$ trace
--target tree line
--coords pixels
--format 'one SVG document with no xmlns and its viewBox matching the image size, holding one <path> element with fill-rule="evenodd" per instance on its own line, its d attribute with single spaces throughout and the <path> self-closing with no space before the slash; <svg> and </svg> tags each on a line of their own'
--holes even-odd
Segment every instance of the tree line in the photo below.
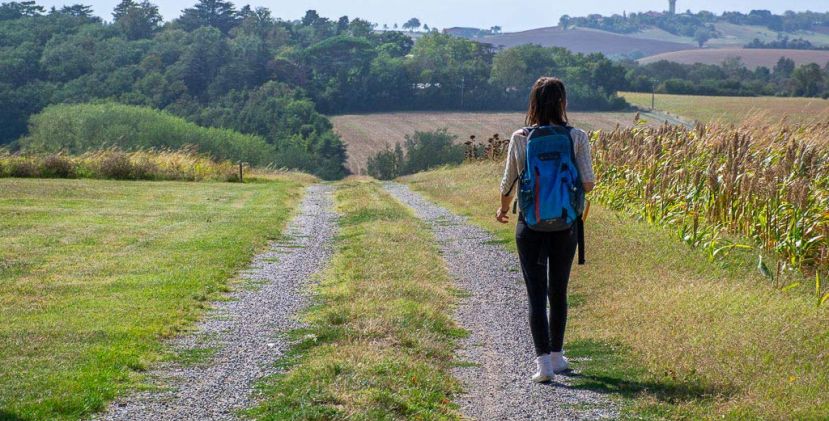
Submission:
<svg viewBox="0 0 829 421">
<path fill-rule="evenodd" d="M 565 29 L 571 26 L 578 26 L 625 34 L 638 32 L 651 27 L 656 27 L 672 34 L 694 38 L 702 47 L 708 40 L 722 36 L 713 25 L 722 22 L 743 25 L 763 26 L 779 33 L 806 30 L 829 26 L 829 12 L 798 12 L 788 11 L 781 15 L 776 15 L 767 10 L 752 10 L 748 13 L 734 12 L 723 12 L 720 16 L 708 11 L 693 13 L 689 11 L 679 14 L 648 12 L 606 16 L 594 14 L 583 17 L 572 17 L 566 14 L 560 18 L 559 25 Z"/>
<path fill-rule="evenodd" d="M 641 65 L 629 60 L 620 63 L 627 68 L 626 77 L 628 88 L 633 91 L 646 92 L 653 90 L 660 93 L 726 96 L 788 96 L 829 98 L 829 63 L 823 67 L 815 63 L 804 64 L 799 66 L 791 59 L 782 56 L 772 68 L 762 66 L 752 70 L 746 67 L 739 58 L 733 57 L 726 60 L 719 65 L 696 64 L 690 65 L 667 61 L 662 61 Z"/>
<path fill-rule="evenodd" d="M 416 44 L 409 35 L 396 31 L 379 31 L 368 21 L 343 17 L 331 21 L 311 9 L 299 21 L 276 19 L 268 8 L 237 7 L 223 0 L 200 0 L 172 22 L 164 22 L 156 6 L 148 1 L 123 0 L 114 8 L 111 24 L 93 15 L 90 6 L 74 5 L 48 10 L 31 1 L 0 4 L 0 145 L 14 146 L 15 140 L 26 134 L 29 118 L 51 104 L 111 101 L 163 110 L 206 127 L 227 128 L 265 138 L 293 167 L 330 178 L 345 175 L 346 150 L 324 114 L 397 110 L 471 110 L 514 109 L 524 106 L 532 79 L 541 74 L 557 74 L 569 79 L 574 108 L 614 109 L 626 106 L 614 93 L 624 85 L 624 70 L 602 55 L 575 55 L 565 50 L 527 47 L 499 52 L 487 45 L 433 32 L 423 35 Z"/>
</svg>

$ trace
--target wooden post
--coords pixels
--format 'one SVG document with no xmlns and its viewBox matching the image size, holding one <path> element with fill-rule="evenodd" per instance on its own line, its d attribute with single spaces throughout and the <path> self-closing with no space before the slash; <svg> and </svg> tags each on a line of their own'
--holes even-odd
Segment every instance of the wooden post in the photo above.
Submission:
<svg viewBox="0 0 829 421">
<path fill-rule="evenodd" d="M 243 164 L 240 160 L 239 165 L 239 182 L 241 183 L 245 182 L 243 180 Z"/>
</svg>

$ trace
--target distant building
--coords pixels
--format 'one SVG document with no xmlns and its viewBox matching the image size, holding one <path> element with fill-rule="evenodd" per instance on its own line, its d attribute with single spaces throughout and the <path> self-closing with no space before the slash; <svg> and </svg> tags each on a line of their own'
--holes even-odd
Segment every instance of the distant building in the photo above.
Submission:
<svg viewBox="0 0 829 421">
<path fill-rule="evenodd" d="M 677 0 L 669 0 L 669 14 L 671 15 L 675 15 L 676 13 L 676 4 Z"/>
</svg>

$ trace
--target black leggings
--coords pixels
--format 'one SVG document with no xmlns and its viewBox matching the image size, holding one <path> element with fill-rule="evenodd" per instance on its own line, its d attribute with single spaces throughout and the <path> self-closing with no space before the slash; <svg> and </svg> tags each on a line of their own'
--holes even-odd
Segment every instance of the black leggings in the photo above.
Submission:
<svg viewBox="0 0 829 421">
<path fill-rule="evenodd" d="M 529 299 L 529 318 L 536 354 L 540 355 L 552 352 L 561 352 L 562 348 L 567 317 L 567 288 L 571 269 L 577 245 L 577 235 L 575 227 L 569 230 L 549 233 L 534 231 L 527 227 L 523 220 L 519 219 L 516 229 L 516 241 Z M 550 303 L 549 322 L 547 318 L 547 299 Z"/>
</svg>

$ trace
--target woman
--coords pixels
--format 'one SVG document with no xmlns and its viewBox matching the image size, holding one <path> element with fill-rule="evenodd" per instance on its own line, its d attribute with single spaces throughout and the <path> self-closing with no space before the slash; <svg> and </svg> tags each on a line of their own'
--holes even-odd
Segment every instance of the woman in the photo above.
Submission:
<svg viewBox="0 0 829 421">
<path fill-rule="evenodd" d="M 516 230 L 516 241 L 529 301 L 529 319 L 536 354 L 537 372 L 531 377 L 534 382 L 549 382 L 555 374 L 567 370 L 569 361 L 564 357 L 562 348 L 567 315 L 567 286 L 577 244 L 576 228 L 555 232 L 534 231 L 525 224 L 523 216 L 519 214 Z M 526 119 L 527 126 L 568 125 L 566 91 L 562 80 L 550 77 L 542 77 L 534 85 L 531 91 Z M 500 185 L 501 205 L 495 218 L 504 225 L 510 221 L 508 215 L 516 182 L 524 168 L 528 131 L 523 129 L 515 132 L 511 137 L 504 175 Z M 588 137 L 583 130 L 573 128 L 571 132 L 576 161 L 585 192 L 591 191 L 596 183 L 592 167 Z M 547 320 L 546 300 L 550 303 L 549 320 Z M 547 259 L 539 262 L 540 253 L 546 253 Z"/>
</svg>

